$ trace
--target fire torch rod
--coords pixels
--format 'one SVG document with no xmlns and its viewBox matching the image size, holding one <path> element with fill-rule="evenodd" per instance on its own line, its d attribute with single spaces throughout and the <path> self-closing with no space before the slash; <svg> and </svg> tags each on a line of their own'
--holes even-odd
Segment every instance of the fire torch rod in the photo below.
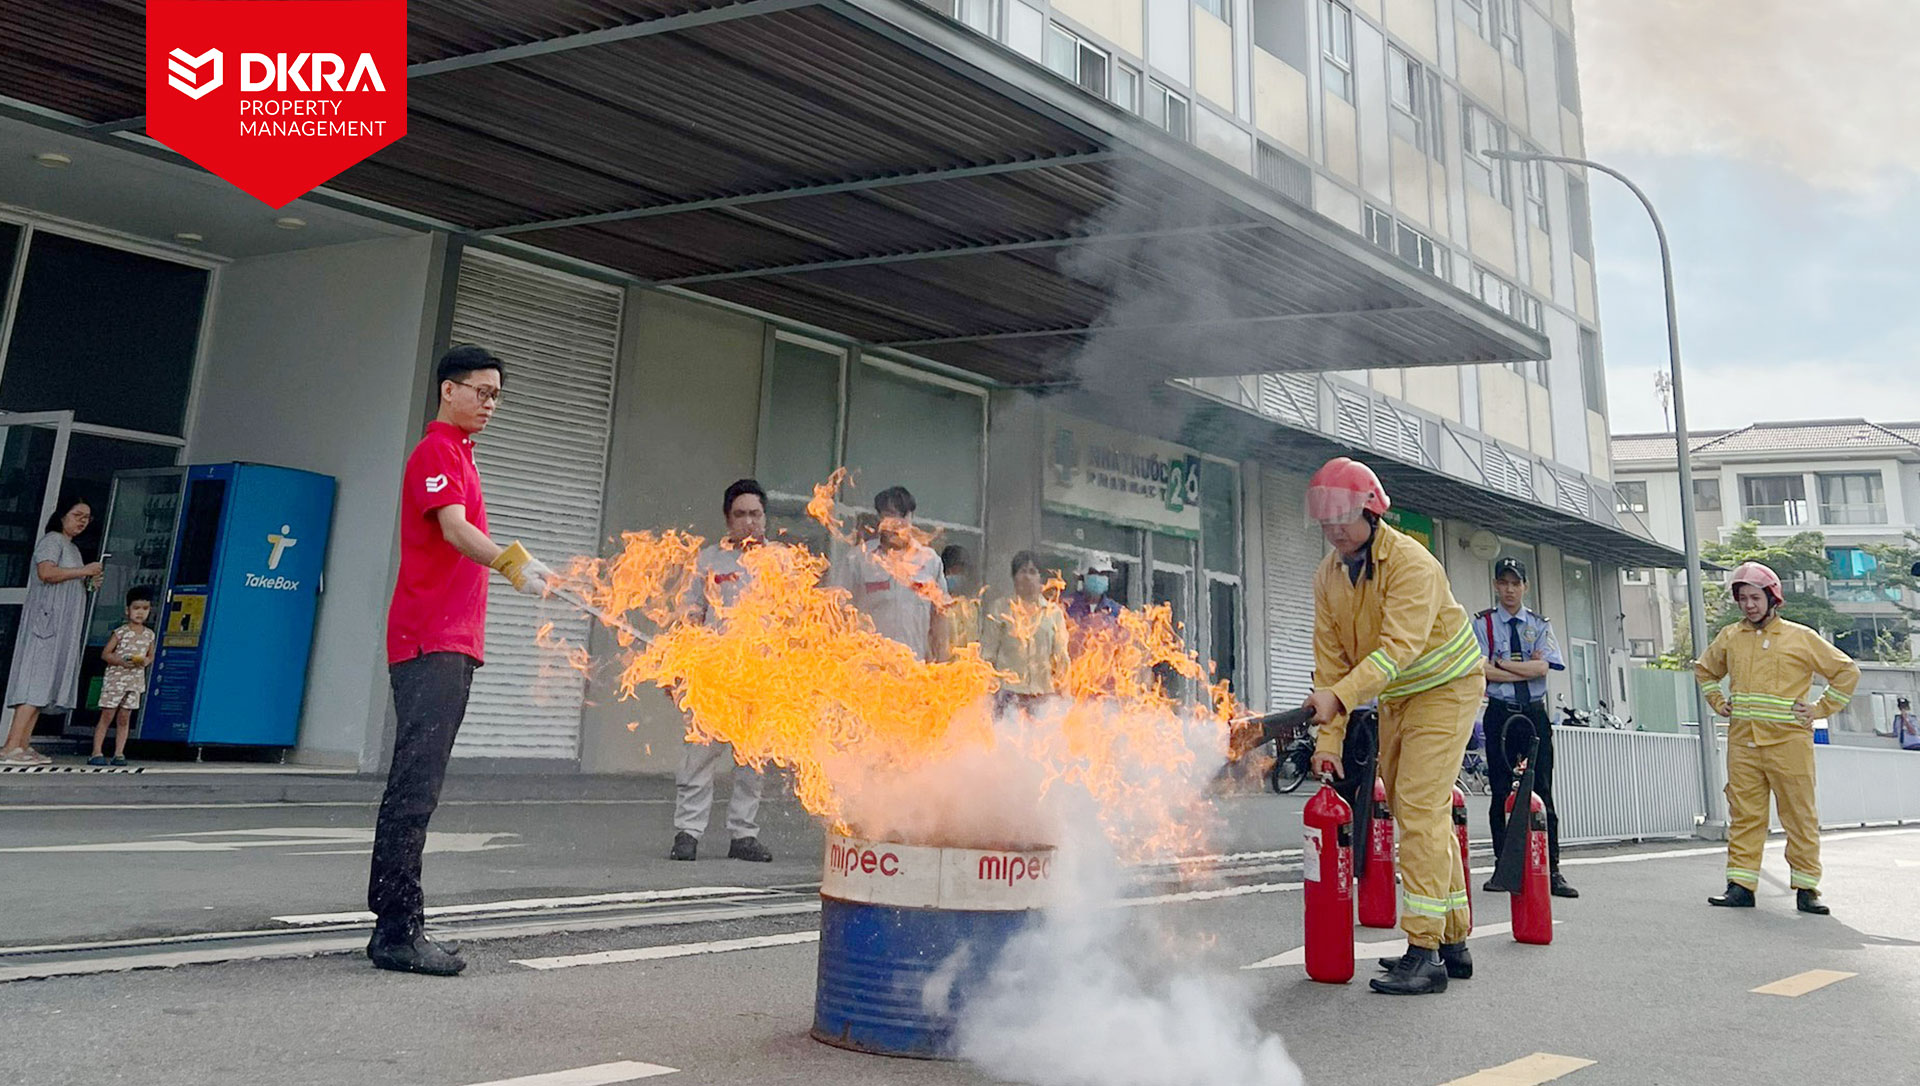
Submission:
<svg viewBox="0 0 1920 1086">
<path fill-rule="evenodd" d="M 651 644 L 652 638 L 642 633 L 623 619 L 593 604 L 570 589 L 550 584 L 548 590 L 549 595 L 600 621 L 609 627 L 625 634 L 642 644 Z"/>
</svg>

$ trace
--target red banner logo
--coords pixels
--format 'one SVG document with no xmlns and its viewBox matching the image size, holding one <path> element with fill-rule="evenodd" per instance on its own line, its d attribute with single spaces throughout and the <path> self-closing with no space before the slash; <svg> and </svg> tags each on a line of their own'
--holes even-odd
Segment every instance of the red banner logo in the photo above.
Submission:
<svg viewBox="0 0 1920 1086">
<path fill-rule="evenodd" d="M 406 134 L 407 29 L 405 0 L 147 0 L 147 134 L 276 209 L 283 206 Z"/>
</svg>

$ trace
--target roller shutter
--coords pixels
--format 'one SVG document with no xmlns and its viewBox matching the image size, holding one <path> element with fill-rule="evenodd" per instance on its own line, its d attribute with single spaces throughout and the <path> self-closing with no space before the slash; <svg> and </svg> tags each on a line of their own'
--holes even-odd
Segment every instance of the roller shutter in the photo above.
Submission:
<svg viewBox="0 0 1920 1086">
<path fill-rule="evenodd" d="M 621 289 L 480 252 L 463 253 L 452 328 L 452 342 L 483 345 L 508 365 L 502 406 L 476 445 L 476 457 L 487 502 L 490 532 L 497 541 L 522 540 L 534 554 L 559 569 L 573 556 L 598 554 L 622 300 Z M 577 759 L 585 681 L 559 654 L 535 644 L 541 626 L 553 622 L 552 636 L 584 645 L 590 620 L 514 592 L 502 578 L 494 577 L 489 591 L 486 665 L 476 673 L 468 710 L 454 750 L 455 756 Z"/>
<path fill-rule="evenodd" d="M 1304 513 L 1306 478 L 1268 469 L 1262 473 L 1264 576 L 1266 601 L 1268 704 L 1275 708 L 1296 705 L 1310 692 L 1313 666 L 1313 573 L 1325 552 L 1324 540 L 1306 524 Z"/>
</svg>

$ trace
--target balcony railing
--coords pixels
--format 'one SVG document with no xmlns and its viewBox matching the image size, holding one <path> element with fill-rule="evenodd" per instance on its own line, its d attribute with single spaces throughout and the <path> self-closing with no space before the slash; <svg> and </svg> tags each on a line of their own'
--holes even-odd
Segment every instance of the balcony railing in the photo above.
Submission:
<svg viewBox="0 0 1920 1086">
<path fill-rule="evenodd" d="M 1849 504 L 1821 504 L 1820 511 L 1822 523 L 1829 526 L 1862 525 L 1883 525 L 1888 523 L 1887 506 L 1883 503 L 1853 503 Z"/>
<path fill-rule="evenodd" d="M 1825 594 L 1829 601 L 1838 604 L 1868 604 L 1899 603 L 1902 599 L 1902 590 L 1896 586 L 1873 585 L 1863 581 L 1826 581 Z"/>
<path fill-rule="evenodd" d="M 1745 507 L 1745 519 L 1753 521 L 1762 526 L 1800 526 L 1808 523 L 1808 506 L 1806 500 L 1799 500 L 1761 505 L 1749 505 Z"/>
</svg>

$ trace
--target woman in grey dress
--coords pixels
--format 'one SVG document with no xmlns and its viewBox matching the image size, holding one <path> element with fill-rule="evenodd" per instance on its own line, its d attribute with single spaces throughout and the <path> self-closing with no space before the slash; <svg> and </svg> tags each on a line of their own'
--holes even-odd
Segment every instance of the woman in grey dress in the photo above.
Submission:
<svg viewBox="0 0 1920 1086">
<path fill-rule="evenodd" d="M 0 750 L 0 761 L 9 764 L 43 764 L 51 760 L 31 750 L 30 739 L 40 713 L 45 709 L 64 714 L 76 706 L 83 641 L 88 579 L 101 575 L 102 563 L 86 563 L 73 541 L 92 521 L 91 507 L 82 500 L 64 500 L 35 548 L 26 599 L 18 629 L 5 698 L 6 707 L 12 711 L 11 728 Z"/>
</svg>

